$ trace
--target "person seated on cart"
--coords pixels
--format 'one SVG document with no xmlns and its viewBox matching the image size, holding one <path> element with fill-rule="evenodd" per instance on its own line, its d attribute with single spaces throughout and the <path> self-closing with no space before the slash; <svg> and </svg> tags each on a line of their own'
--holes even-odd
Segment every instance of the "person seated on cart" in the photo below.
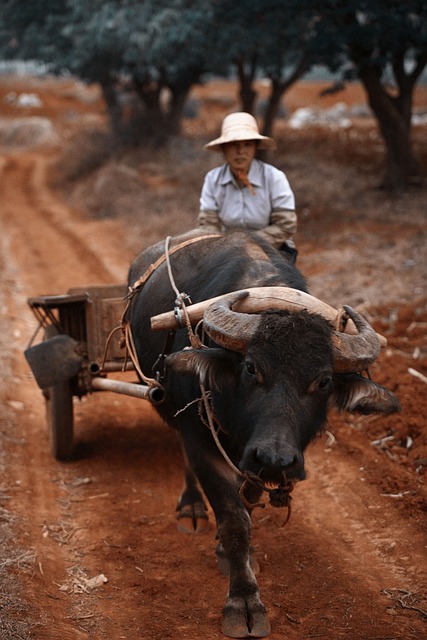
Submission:
<svg viewBox="0 0 427 640">
<path fill-rule="evenodd" d="M 286 175 L 279 169 L 255 158 L 258 149 L 276 149 L 276 142 L 271 138 L 260 134 L 255 118 L 249 113 L 237 112 L 226 116 L 222 124 L 221 136 L 204 145 L 207 150 L 222 153 L 226 162 L 208 172 L 205 177 L 200 197 L 200 210 L 197 221 L 198 227 L 204 231 L 220 231 L 243 228 L 254 230 L 286 254 L 291 261 L 295 262 L 297 254 L 293 237 L 297 228 L 297 220 L 294 195 Z"/>
</svg>

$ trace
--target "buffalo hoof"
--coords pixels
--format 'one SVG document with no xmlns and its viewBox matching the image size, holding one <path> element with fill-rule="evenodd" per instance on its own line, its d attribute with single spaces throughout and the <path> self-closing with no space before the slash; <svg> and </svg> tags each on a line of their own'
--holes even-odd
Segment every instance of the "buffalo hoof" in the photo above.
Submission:
<svg viewBox="0 0 427 640">
<path fill-rule="evenodd" d="M 223 613 L 222 632 L 227 636 L 233 638 L 262 638 L 267 637 L 270 633 L 271 628 L 265 608 L 257 597 L 253 597 L 246 600 L 242 598 L 236 598 L 230 599 L 224 609 Z"/>
<path fill-rule="evenodd" d="M 230 566 L 223 547 L 221 544 L 218 544 L 215 550 L 215 553 L 217 562 L 217 566 L 221 574 L 225 576 L 230 576 Z M 260 572 L 260 566 L 255 556 L 255 553 L 253 547 L 250 547 L 250 556 L 249 563 L 254 575 L 258 575 Z"/>
<path fill-rule="evenodd" d="M 204 504 L 200 502 L 187 505 L 179 509 L 177 516 L 178 524 L 178 530 L 182 533 L 192 534 L 197 533 L 197 534 L 206 532 L 209 528 L 208 516 Z"/>
</svg>

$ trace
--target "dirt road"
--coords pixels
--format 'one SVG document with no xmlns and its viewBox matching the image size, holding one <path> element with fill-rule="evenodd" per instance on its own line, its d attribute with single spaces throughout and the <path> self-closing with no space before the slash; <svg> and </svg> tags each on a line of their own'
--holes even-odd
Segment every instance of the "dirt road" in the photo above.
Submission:
<svg viewBox="0 0 427 640">
<path fill-rule="evenodd" d="M 0 157 L 1 362 L 0 495 L 0 635 L 2 639 L 73 640 L 88 638 L 115 640 L 221 639 L 220 618 L 228 581 L 217 572 L 214 556 L 215 534 L 212 516 L 210 533 L 189 537 L 177 532 L 174 511 L 182 480 L 181 463 L 174 434 L 160 422 L 147 402 L 104 393 L 75 402 L 76 459 L 62 464 L 50 456 L 42 396 L 22 355 L 36 325 L 25 301 L 29 295 L 65 292 L 70 286 L 124 282 L 132 256 L 128 227 L 119 219 L 90 219 L 73 209 L 52 188 L 48 180 L 52 149 L 43 149 L 4 151 Z M 423 639 L 427 632 L 425 477 L 427 446 L 425 438 L 425 381 L 408 372 L 408 368 L 426 373 L 425 329 L 427 318 L 425 299 L 420 295 L 415 306 L 407 302 L 375 317 L 378 327 L 389 337 L 389 347 L 371 373 L 377 381 L 392 387 L 402 402 L 403 414 L 386 418 L 331 417 L 327 432 L 308 452 L 308 479 L 295 489 L 292 520 L 283 528 L 285 514 L 270 507 L 254 511 L 254 544 L 262 569 L 258 583 L 272 623 L 272 640 L 304 640 L 308 638 L 378 640 Z M 327 258 L 313 255 L 308 227 L 306 239 L 300 246 L 312 276 L 325 269 Z M 401 229 L 384 222 L 384 234 L 394 234 L 397 251 Z"/>
</svg>

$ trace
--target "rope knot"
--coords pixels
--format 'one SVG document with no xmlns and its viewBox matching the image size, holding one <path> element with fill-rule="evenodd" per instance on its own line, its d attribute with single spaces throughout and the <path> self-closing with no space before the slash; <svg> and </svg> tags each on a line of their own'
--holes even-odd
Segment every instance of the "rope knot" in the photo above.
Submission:
<svg viewBox="0 0 427 640">
<path fill-rule="evenodd" d="M 182 292 L 177 295 L 175 302 L 174 311 L 174 316 L 179 327 L 183 328 L 187 327 L 187 323 L 186 304 L 192 304 L 191 297 L 187 294 Z"/>
</svg>

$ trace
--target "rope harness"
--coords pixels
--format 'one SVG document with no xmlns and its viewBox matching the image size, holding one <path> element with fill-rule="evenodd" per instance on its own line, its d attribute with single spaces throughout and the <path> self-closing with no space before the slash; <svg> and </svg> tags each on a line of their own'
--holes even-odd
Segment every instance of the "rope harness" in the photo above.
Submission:
<svg viewBox="0 0 427 640">
<path fill-rule="evenodd" d="M 120 343 L 125 349 L 125 369 L 128 358 L 131 360 L 140 378 L 149 388 L 158 387 L 163 388 L 160 382 L 163 372 L 158 369 L 156 377 L 149 377 L 145 375 L 140 366 L 132 333 L 131 324 L 134 305 L 138 295 L 148 280 L 161 264 L 166 262 L 169 278 L 176 295 L 174 311 L 181 327 L 186 327 L 192 347 L 198 349 L 201 345 L 199 338 L 193 331 L 186 310 L 186 303 L 192 304 L 190 298 L 187 294 L 179 292 L 173 278 L 170 262 L 170 256 L 183 248 L 201 240 L 219 235 L 215 234 L 211 236 L 199 236 L 185 241 L 171 248 L 169 247 L 171 238 L 167 236 L 165 244 L 165 252 L 153 263 L 149 266 L 141 277 L 130 287 L 126 296 L 127 302 L 125 309 L 122 315 L 120 326 L 113 330 L 108 339 L 107 346 L 110 338 L 117 330 L 121 330 L 123 335 Z M 163 352 L 159 357 L 153 368 L 163 365 L 164 360 L 172 348 L 174 332 L 169 332 Z"/>
<path fill-rule="evenodd" d="M 174 313 L 180 327 L 186 328 L 192 349 L 208 348 L 193 329 L 186 306 L 191 303 L 190 296 L 178 290 L 173 276 L 170 259 L 171 255 L 185 247 L 201 240 L 220 237 L 221 233 L 208 236 L 200 236 L 190 239 L 170 248 L 170 235 L 165 240 L 165 251 L 155 262 L 151 264 L 140 278 L 130 287 L 126 298 L 128 302 L 121 318 L 121 325 L 113 330 L 108 336 L 102 369 L 105 363 L 109 342 L 116 331 L 121 330 L 123 334 L 121 341 L 121 346 L 126 348 L 123 369 L 124 371 L 129 356 L 142 381 L 150 388 L 158 387 L 164 391 L 161 381 L 164 375 L 164 361 L 172 350 L 176 330 L 169 331 L 163 351 L 159 356 L 153 368 L 156 374 L 155 378 L 146 376 L 140 366 L 131 329 L 132 313 L 136 298 L 149 278 L 161 264 L 166 263 L 170 284 L 176 295 Z M 282 482 L 275 488 L 268 487 L 257 475 L 247 472 L 242 472 L 232 461 L 222 446 L 218 435 L 220 431 L 224 431 L 215 416 L 210 392 L 206 390 L 204 383 L 199 379 L 201 397 L 196 400 L 199 406 L 198 412 L 201 422 L 209 428 L 218 450 L 227 464 L 237 476 L 243 479 L 239 492 L 242 502 L 250 512 L 256 507 L 265 508 L 265 502 L 250 503 L 245 496 L 245 488 L 250 484 L 269 495 L 270 504 L 274 507 L 287 507 L 287 516 L 282 526 L 286 525 L 291 515 L 291 494 L 296 483 L 286 478 L 284 471 Z M 175 414 L 188 409 L 189 404 Z"/>
</svg>

